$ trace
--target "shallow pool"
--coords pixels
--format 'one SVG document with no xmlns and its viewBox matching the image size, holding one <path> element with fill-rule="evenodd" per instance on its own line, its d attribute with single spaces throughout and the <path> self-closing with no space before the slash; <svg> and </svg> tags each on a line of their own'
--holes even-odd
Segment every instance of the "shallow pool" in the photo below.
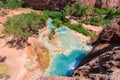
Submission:
<svg viewBox="0 0 120 80">
<path fill-rule="evenodd" d="M 79 63 L 83 58 L 86 54 L 88 52 L 84 51 L 76 50 L 72 50 L 69 56 L 67 56 L 63 54 L 59 54 L 57 55 L 52 59 L 51 66 L 50 66 L 48 71 L 46 75 L 49 76 L 71 76 L 74 70 L 78 65 Z"/>
</svg>

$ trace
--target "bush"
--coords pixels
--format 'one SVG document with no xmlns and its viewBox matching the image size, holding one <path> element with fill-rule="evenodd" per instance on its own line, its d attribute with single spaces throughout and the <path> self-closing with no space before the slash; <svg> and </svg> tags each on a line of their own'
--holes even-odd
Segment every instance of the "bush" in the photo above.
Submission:
<svg viewBox="0 0 120 80">
<path fill-rule="evenodd" d="M 108 8 L 107 11 L 107 15 L 106 13 L 105 19 L 112 19 L 116 17 L 117 15 L 116 14 L 116 10 L 112 8 Z"/>
<path fill-rule="evenodd" d="M 69 21 L 66 19 L 64 14 L 60 12 L 54 11 L 50 11 L 46 10 L 45 12 L 44 10 L 44 14 L 53 19 L 57 19 L 55 18 L 59 19 L 64 22 L 65 22 Z"/>
<path fill-rule="evenodd" d="M 104 19 L 100 22 L 100 26 L 104 26 L 102 27 L 107 26 L 111 23 L 112 20 L 108 19 Z"/>
<path fill-rule="evenodd" d="M 59 28 L 59 27 L 63 26 L 63 23 L 60 19 L 56 18 L 57 19 L 53 19 L 52 24 L 53 22 L 53 25 Z"/>
<path fill-rule="evenodd" d="M 64 9 L 63 11 L 65 15 L 73 15 L 73 14 L 75 11 L 74 7 L 71 7 L 67 5 Z"/>
<path fill-rule="evenodd" d="M 96 8 L 93 9 L 94 14 L 96 14 L 100 16 L 105 15 L 106 15 L 107 11 L 102 9 Z"/>
<path fill-rule="evenodd" d="M 82 21 L 83 23 L 92 25 L 97 26 L 106 26 L 110 24 L 111 22 L 111 20 L 109 19 L 105 19 L 101 17 L 92 17 L 90 18 L 86 18 Z"/>
<path fill-rule="evenodd" d="M 5 8 L 6 6 L 3 1 L 0 1 L 0 8 Z"/>
<path fill-rule="evenodd" d="M 88 5 L 84 5 L 84 4 L 80 2 L 76 2 L 74 5 L 75 11 L 73 15 L 80 17 L 81 17 L 87 14 L 87 9 L 88 11 L 89 7 Z"/>
<path fill-rule="evenodd" d="M 80 2 L 76 2 L 72 7 L 66 6 L 64 9 L 64 11 L 66 15 L 70 15 L 78 17 L 81 17 L 87 14 L 87 9 L 88 11 L 89 7 L 88 5 L 84 5 L 84 4 Z"/>
<path fill-rule="evenodd" d="M 2 0 L 4 1 L 0 1 L 0 7 L 13 9 L 17 8 L 22 7 L 23 1 L 24 0 Z"/>
<path fill-rule="evenodd" d="M 7 44 L 10 44 L 10 47 L 16 47 L 18 49 L 24 48 L 25 47 L 25 43 L 28 44 L 27 41 L 28 37 L 34 35 L 38 35 L 38 31 L 39 29 L 44 27 L 47 19 L 47 16 L 42 14 L 40 15 L 36 13 L 32 12 L 30 13 L 17 15 L 13 17 L 8 19 L 4 24 L 4 32 L 8 34 L 14 35 L 13 39 L 7 42 Z"/>
<path fill-rule="evenodd" d="M 94 39 L 97 37 L 95 35 L 81 26 L 83 25 L 81 24 L 75 25 L 71 24 L 68 24 L 68 27 L 73 30 L 80 33 L 84 34 L 85 36 L 89 36 Z"/>
<path fill-rule="evenodd" d="M 83 20 L 83 23 L 88 24 L 90 24 L 96 26 L 100 26 L 100 21 L 101 23 L 102 19 L 101 17 L 90 17 L 92 18 L 87 18 Z"/>
<path fill-rule="evenodd" d="M 116 10 L 116 14 L 117 16 L 120 15 L 120 8 Z"/>
<path fill-rule="evenodd" d="M 36 34 L 38 33 L 38 29 L 44 26 L 45 26 L 45 21 L 46 23 L 47 17 L 44 15 L 39 15 L 33 12 L 27 14 L 23 14 L 17 15 L 13 17 L 8 19 L 4 25 L 5 27 L 4 32 L 10 34 L 14 35 L 15 36 L 20 38 L 21 37 L 27 37 L 31 35 Z"/>
</svg>

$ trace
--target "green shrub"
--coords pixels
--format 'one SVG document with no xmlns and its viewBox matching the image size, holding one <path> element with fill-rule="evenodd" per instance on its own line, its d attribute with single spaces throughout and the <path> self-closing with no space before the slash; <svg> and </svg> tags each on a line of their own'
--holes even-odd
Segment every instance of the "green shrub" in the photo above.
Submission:
<svg viewBox="0 0 120 80">
<path fill-rule="evenodd" d="M 108 26 L 111 22 L 113 20 L 108 19 L 104 19 L 100 22 L 100 26 L 104 26 L 102 27 Z"/>
<path fill-rule="evenodd" d="M 80 17 L 81 17 L 87 14 L 87 9 L 88 11 L 89 7 L 88 5 L 84 5 L 84 4 L 80 2 L 76 2 L 74 5 L 74 7 L 75 11 L 73 15 Z"/>
<path fill-rule="evenodd" d="M 53 22 L 53 25 L 59 28 L 59 27 L 63 26 L 63 23 L 60 19 L 56 18 L 57 19 L 53 19 L 52 24 Z"/>
<path fill-rule="evenodd" d="M 64 8 L 64 12 L 66 15 L 70 15 L 78 17 L 82 17 L 82 16 L 86 15 L 89 8 L 89 6 L 88 5 L 84 5 L 84 4 L 80 2 L 76 2 L 72 7 L 67 6 Z"/>
<path fill-rule="evenodd" d="M 116 10 L 112 8 L 108 8 L 107 11 L 107 15 L 106 13 L 105 19 L 112 19 L 116 17 L 117 15 L 116 14 Z"/>
<path fill-rule="evenodd" d="M 116 15 L 120 15 L 120 8 L 116 10 Z"/>
<path fill-rule="evenodd" d="M 107 12 L 105 12 L 107 11 L 102 9 L 96 8 L 93 9 L 94 14 L 98 14 L 99 16 L 106 15 Z"/>
<path fill-rule="evenodd" d="M 106 26 L 110 24 L 111 22 L 111 20 L 109 19 L 105 19 L 101 17 L 92 17 L 90 18 L 86 18 L 82 21 L 83 23 L 92 25 L 97 26 Z"/>
<path fill-rule="evenodd" d="M 64 14 L 60 12 L 54 11 L 50 11 L 46 10 L 45 12 L 44 10 L 44 14 L 53 19 L 57 19 L 55 18 L 59 19 L 64 22 L 65 22 L 69 21 L 66 19 Z"/>
<path fill-rule="evenodd" d="M 73 15 L 75 11 L 74 7 L 71 7 L 67 5 L 64 9 L 63 11 L 65 15 Z"/>
<path fill-rule="evenodd" d="M 44 26 L 45 26 L 45 25 L 47 18 L 45 15 L 40 15 L 33 12 L 27 14 L 23 14 L 17 15 L 13 17 L 8 19 L 4 25 L 5 29 L 4 27 L 4 32 L 10 34 L 14 35 L 14 36 L 19 38 L 26 37 L 31 36 L 29 35 L 37 34 L 38 33 L 38 29 Z"/>
<path fill-rule="evenodd" d="M 51 40 L 53 39 L 53 37 L 50 33 L 50 35 L 48 35 L 48 39 Z"/>
<path fill-rule="evenodd" d="M 81 33 L 87 36 L 89 36 L 94 39 L 97 37 L 91 32 L 82 27 L 82 24 L 75 25 L 71 24 L 68 24 L 68 27 L 73 30 L 77 32 Z"/>
<path fill-rule="evenodd" d="M 3 1 L 0 1 L 0 8 L 5 8 L 6 6 Z"/>
<path fill-rule="evenodd" d="M 83 20 L 83 23 L 88 24 L 90 24 L 96 26 L 100 26 L 100 23 L 103 19 L 100 17 L 90 17 L 92 18 L 87 18 Z"/>
<path fill-rule="evenodd" d="M 2 0 L 4 1 L 0 1 L 0 7 L 13 9 L 17 8 L 22 7 L 23 1 L 24 0 Z"/>
</svg>

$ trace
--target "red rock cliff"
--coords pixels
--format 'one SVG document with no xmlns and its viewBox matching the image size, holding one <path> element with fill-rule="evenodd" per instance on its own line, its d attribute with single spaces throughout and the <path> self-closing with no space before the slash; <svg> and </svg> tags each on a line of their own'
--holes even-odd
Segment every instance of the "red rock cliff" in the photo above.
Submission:
<svg viewBox="0 0 120 80">
<path fill-rule="evenodd" d="M 59 10 L 63 9 L 66 5 L 70 5 L 76 2 L 82 2 L 86 4 L 89 4 L 93 7 L 95 3 L 95 0 L 90 1 L 92 0 L 24 0 L 25 4 L 25 5 L 30 6 L 37 9 L 46 9 L 55 10 Z"/>
<path fill-rule="evenodd" d="M 25 5 L 30 6 L 37 9 L 46 9 L 55 10 L 59 10 L 63 9 L 66 5 L 70 5 L 76 2 L 82 2 L 86 4 L 88 4 L 92 7 L 95 7 L 93 6 L 105 9 L 106 8 L 119 8 L 120 6 L 120 0 L 24 0 L 25 4 Z"/>
</svg>

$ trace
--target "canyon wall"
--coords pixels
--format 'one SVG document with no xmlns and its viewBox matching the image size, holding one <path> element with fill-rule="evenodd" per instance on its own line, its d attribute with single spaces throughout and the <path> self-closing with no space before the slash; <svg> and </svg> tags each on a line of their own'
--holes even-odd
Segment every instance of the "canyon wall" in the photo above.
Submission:
<svg viewBox="0 0 120 80">
<path fill-rule="evenodd" d="M 105 9 L 106 8 L 119 8 L 120 6 L 120 0 L 24 0 L 25 4 L 23 5 L 32 7 L 36 9 L 38 9 L 45 10 L 43 9 L 55 10 L 59 10 L 63 9 L 66 5 L 71 5 L 76 2 L 82 2 L 86 4 L 88 4 L 92 7 L 97 7 Z"/>
<path fill-rule="evenodd" d="M 66 5 L 70 5 L 76 2 L 82 2 L 88 4 L 89 4 L 93 7 L 95 3 L 95 0 L 90 1 L 92 0 L 24 0 L 26 6 L 30 6 L 36 9 L 42 9 L 42 10 L 46 9 L 55 10 L 59 10 L 63 9 Z"/>
</svg>

